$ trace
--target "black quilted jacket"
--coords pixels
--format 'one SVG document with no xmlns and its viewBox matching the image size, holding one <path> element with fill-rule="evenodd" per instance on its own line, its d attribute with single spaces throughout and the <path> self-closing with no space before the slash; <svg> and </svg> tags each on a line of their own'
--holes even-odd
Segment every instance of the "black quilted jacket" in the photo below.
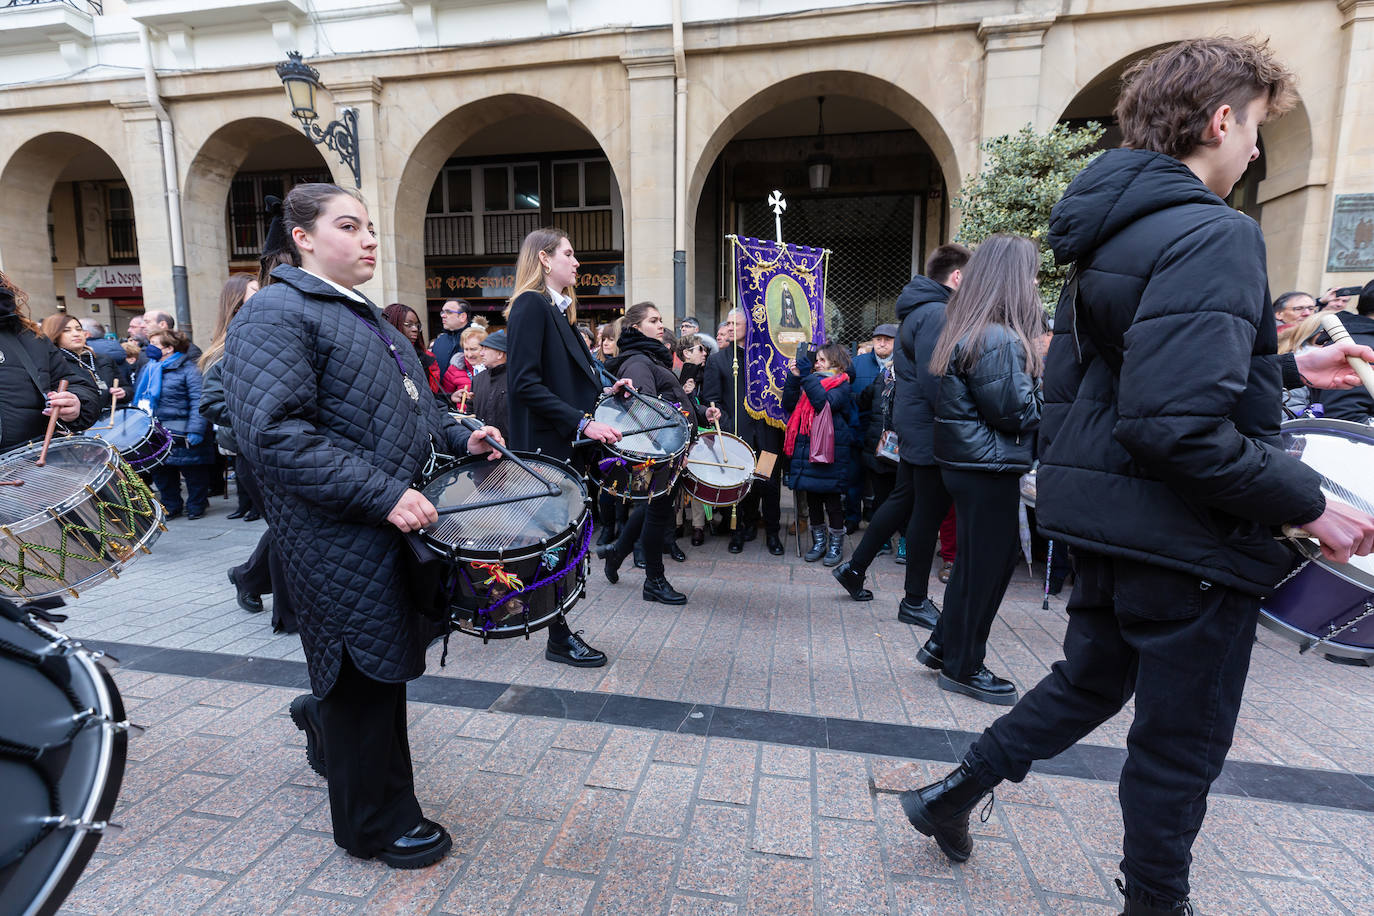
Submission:
<svg viewBox="0 0 1374 916">
<path fill-rule="evenodd" d="M 226 341 L 223 374 L 226 401 L 239 448 L 261 480 L 267 498 L 263 509 L 283 556 L 315 694 L 322 696 L 333 686 L 345 648 L 363 673 L 382 682 L 400 682 L 420 675 L 430 628 L 414 611 L 398 569 L 404 547 L 400 533 L 385 521 L 388 513 L 422 469 L 431 452 L 431 434 L 450 454 L 465 454 L 468 434 L 429 397 L 427 380 L 412 345 L 369 304 L 358 303 L 304 271 L 282 265 L 272 273 L 277 282 L 257 293 L 232 321 Z M 379 329 L 393 347 L 421 396 L 417 404 L 407 395 L 395 358 L 370 327 Z"/>
<path fill-rule="evenodd" d="M 1043 401 L 1041 386 L 1025 369 L 1026 353 L 1019 339 L 1005 326 L 993 324 L 986 327 L 978 360 L 967 370 L 957 368 L 957 362 L 968 345 L 967 337 L 957 343 L 945 375 L 940 376 L 934 421 L 933 444 L 935 459 L 944 468 L 990 472 L 1024 472 L 1030 469 L 1034 456 L 1035 435 Z"/>
</svg>

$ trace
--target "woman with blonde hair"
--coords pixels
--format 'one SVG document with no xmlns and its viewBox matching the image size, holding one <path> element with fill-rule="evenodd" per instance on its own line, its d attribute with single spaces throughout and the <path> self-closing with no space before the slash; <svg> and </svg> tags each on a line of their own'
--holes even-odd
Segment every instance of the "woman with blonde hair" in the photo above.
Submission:
<svg viewBox="0 0 1374 916">
<path fill-rule="evenodd" d="M 552 227 L 533 230 L 522 242 L 516 265 L 515 290 L 507 307 L 508 399 L 511 446 L 517 450 L 534 451 L 576 464 L 572 441 L 580 437 L 606 443 L 618 441 L 622 435 L 611 426 L 591 419 L 591 413 L 603 390 L 597 366 L 576 328 L 575 278 L 578 264 L 566 232 Z M 572 632 L 561 615 L 550 625 L 546 659 L 579 667 L 598 667 L 606 664 L 606 656 Z"/>
</svg>

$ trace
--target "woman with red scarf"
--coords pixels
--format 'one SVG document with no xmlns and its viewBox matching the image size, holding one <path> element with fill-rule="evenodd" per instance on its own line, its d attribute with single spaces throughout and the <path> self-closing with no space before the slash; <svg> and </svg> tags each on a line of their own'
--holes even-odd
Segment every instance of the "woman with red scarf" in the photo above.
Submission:
<svg viewBox="0 0 1374 916">
<path fill-rule="evenodd" d="M 783 392 L 783 407 L 791 413 L 786 432 L 783 451 L 791 458 L 788 486 L 793 490 L 810 494 L 808 501 L 812 546 L 803 558 L 809 563 L 824 558 L 824 566 L 836 566 L 842 561 L 845 526 L 842 497 L 847 485 L 852 447 L 857 440 L 858 416 L 847 371 L 850 364 L 848 353 L 842 346 L 830 342 L 819 349 L 813 358 L 808 350 L 799 347 Z M 827 405 L 833 431 L 833 446 L 822 452 L 820 442 L 813 455 L 812 440 L 813 425 Z"/>
</svg>

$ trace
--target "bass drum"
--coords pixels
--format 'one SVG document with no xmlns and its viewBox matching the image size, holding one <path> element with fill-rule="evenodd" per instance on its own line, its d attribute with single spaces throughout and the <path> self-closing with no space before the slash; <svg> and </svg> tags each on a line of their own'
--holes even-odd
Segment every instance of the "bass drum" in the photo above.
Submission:
<svg viewBox="0 0 1374 916">
<path fill-rule="evenodd" d="M 118 829 L 108 824 L 123 777 L 129 729 L 119 691 L 94 654 L 28 616 L 11 603 L 0 598 L 0 694 L 10 699 L 0 706 L 0 848 L 0 912 L 7 914 L 55 914 L 90 858 L 103 833 Z"/>
<path fill-rule="evenodd" d="M 526 636 L 547 626 L 558 614 L 566 614 L 584 594 L 591 532 L 590 502 L 585 484 L 568 464 L 547 457 L 518 453 L 525 467 L 510 458 L 491 463 L 485 456 L 465 458 L 439 471 L 416 485 L 440 512 L 440 522 L 420 532 L 423 542 L 448 563 L 446 592 L 449 596 L 449 623 L 453 629 L 484 639 Z"/>
<path fill-rule="evenodd" d="M 1298 643 L 1301 653 L 1314 649 L 1323 654 L 1369 662 L 1374 659 L 1374 556 L 1354 557 L 1347 564 L 1334 563 L 1323 556 L 1315 540 L 1300 537 L 1289 540 L 1305 560 L 1262 604 L 1260 623 Z M 1322 476 L 1321 490 L 1325 496 L 1374 515 L 1374 427 L 1340 420 L 1303 417 L 1285 422 L 1281 429 L 1284 449 Z"/>
</svg>

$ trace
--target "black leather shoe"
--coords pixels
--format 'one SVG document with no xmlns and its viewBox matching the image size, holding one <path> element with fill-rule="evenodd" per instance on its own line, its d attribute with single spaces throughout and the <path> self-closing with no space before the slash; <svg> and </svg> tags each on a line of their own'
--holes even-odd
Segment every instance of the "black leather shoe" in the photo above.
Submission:
<svg viewBox="0 0 1374 916">
<path fill-rule="evenodd" d="M 766 545 L 768 553 L 774 556 L 782 556 L 785 552 L 784 547 L 778 532 L 769 532 L 766 536 Z"/>
<path fill-rule="evenodd" d="M 832 575 L 846 590 L 852 599 L 856 601 L 871 601 L 874 597 L 873 593 L 863 586 L 865 574 L 853 567 L 852 562 L 844 562 L 833 570 Z"/>
<path fill-rule="evenodd" d="M 687 556 L 675 539 L 668 543 L 668 549 L 664 552 L 675 561 L 680 563 L 687 561 Z"/>
<path fill-rule="evenodd" d="M 551 633 L 546 648 L 546 659 L 576 667 L 603 667 L 607 661 L 606 655 L 592 647 L 580 637 L 581 631 L 568 633 L 565 641 L 557 641 Z"/>
<path fill-rule="evenodd" d="M 961 763 L 958 768 L 938 782 L 919 789 L 900 792 L 899 799 L 908 820 L 918 832 L 935 839 L 940 848 L 952 862 L 965 862 L 972 852 L 972 841 L 968 828 L 969 815 L 980 800 L 992 792 L 976 781 L 966 763 Z"/>
<path fill-rule="evenodd" d="M 752 524 L 744 527 L 743 541 L 751 542 L 756 539 L 758 533 L 757 524 Z"/>
<path fill-rule="evenodd" d="M 229 568 L 227 577 L 236 590 L 236 599 L 238 604 L 242 609 L 251 613 L 260 613 L 264 611 L 264 605 L 261 597 L 248 591 L 239 585 L 234 568 Z"/>
<path fill-rule="evenodd" d="M 933 630 L 940 616 L 940 611 L 927 596 L 919 605 L 913 605 L 903 598 L 899 605 L 898 618 L 900 622 Z"/>
<path fill-rule="evenodd" d="M 236 520 L 242 518 L 249 513 L 247 509 L 236 509 L 235 511 L 227 515 L 227 519 Z"/>
<path fill-rule="evenodd" d="M 694 527 L 692 532 L 691 541 L 692 546 L 703 546 L 705 539 L 705 531 L 704 527 Z"/>
<path fill-rule="evenodd" d="M 687 596 L 675 590 L 664 576 L 646 578 L 643 587 L 642 594 L 644 600 L 672 605 L 682 605 L 687 603 Z"/>
<path fill-rule="evenodd" d="M 982 666 L 972 675 L 967 678 L 954 679 L 942 670 L 937 681 L 939 687 L 947 691 L 961 694 L 993 705 L 1012 706 L 1017 702 L 1018 693 L 1014 684 L 1010 681 L 996 676 L 986 666 Z"/>
<path fill-rule="evenodd" d="M 204 509 L 199 511 L 187 511 L 186 516 L 187 520 L 197 520 L 203 517 L 205 513 Z"/>
<path fill-rule="evenodd" d="M 291 719 L 298 729 L 305 733 L 307 740 L 306 751 L 308 764 L 322 778 L 327 778 L 325 763 L 323 755 L 323 741 L 318 709 L 318 701 L 312 693 L 296 697 L 291 703 L 289 709 Z"/>
<path fill-rule="evenodd" d="M 633 549 L 633 564 L 635 568 L 642 569 L 646 569 L 647 565 L 642 547 L 637 543 Z"/>
<path fill-rule="evenodd" d="M 243 520 L 246 522 L 253 522 L 261 519 L 261 514 L 255 510 L 249 512 L 244 515 Z"/>
<path fill-rule="evenodd" d="M 745 539 L 742 532 L 738 530 L 732 534 L 727 548 L 730 553 L 735 554 L 743 553 Z"/>
<path fill-rule="evenodd" d="M 394 868 L 403 869 L 422 868 L 436 863 L 448 853 L 452 846 L 452 838 L 441 825 L 423 818 L 416 826 L 390 843 L 375 855 L 377 859 Z"/>
<path fill-rule="evenodd" d="M 1194 910 L 1188 899 L 1162 904 L 1156 901 L 1144 899 L 1144 894 L 1128 892 L 1119 877 L 1115 882 L 1117 889 L 1125 898 L 1122 916 L 1193 916 Z"/>
<path fill-rule="evenodd" d="M 624 559 L 616 553 L 614 543 L 602 545 L 598 545 L 595 549 L 595 553 L 598 559 L 604 559 L 604 575 L 612 585 L 619 582 L 618 570 Z"/>
<path fill-rule="evenodd" d="M 917 660 L 927 667 L 940 672 L 943 668 L 943 656 L 942 645 L 935 641 L 932 635 L 917 652 Z"/>
</svg>

